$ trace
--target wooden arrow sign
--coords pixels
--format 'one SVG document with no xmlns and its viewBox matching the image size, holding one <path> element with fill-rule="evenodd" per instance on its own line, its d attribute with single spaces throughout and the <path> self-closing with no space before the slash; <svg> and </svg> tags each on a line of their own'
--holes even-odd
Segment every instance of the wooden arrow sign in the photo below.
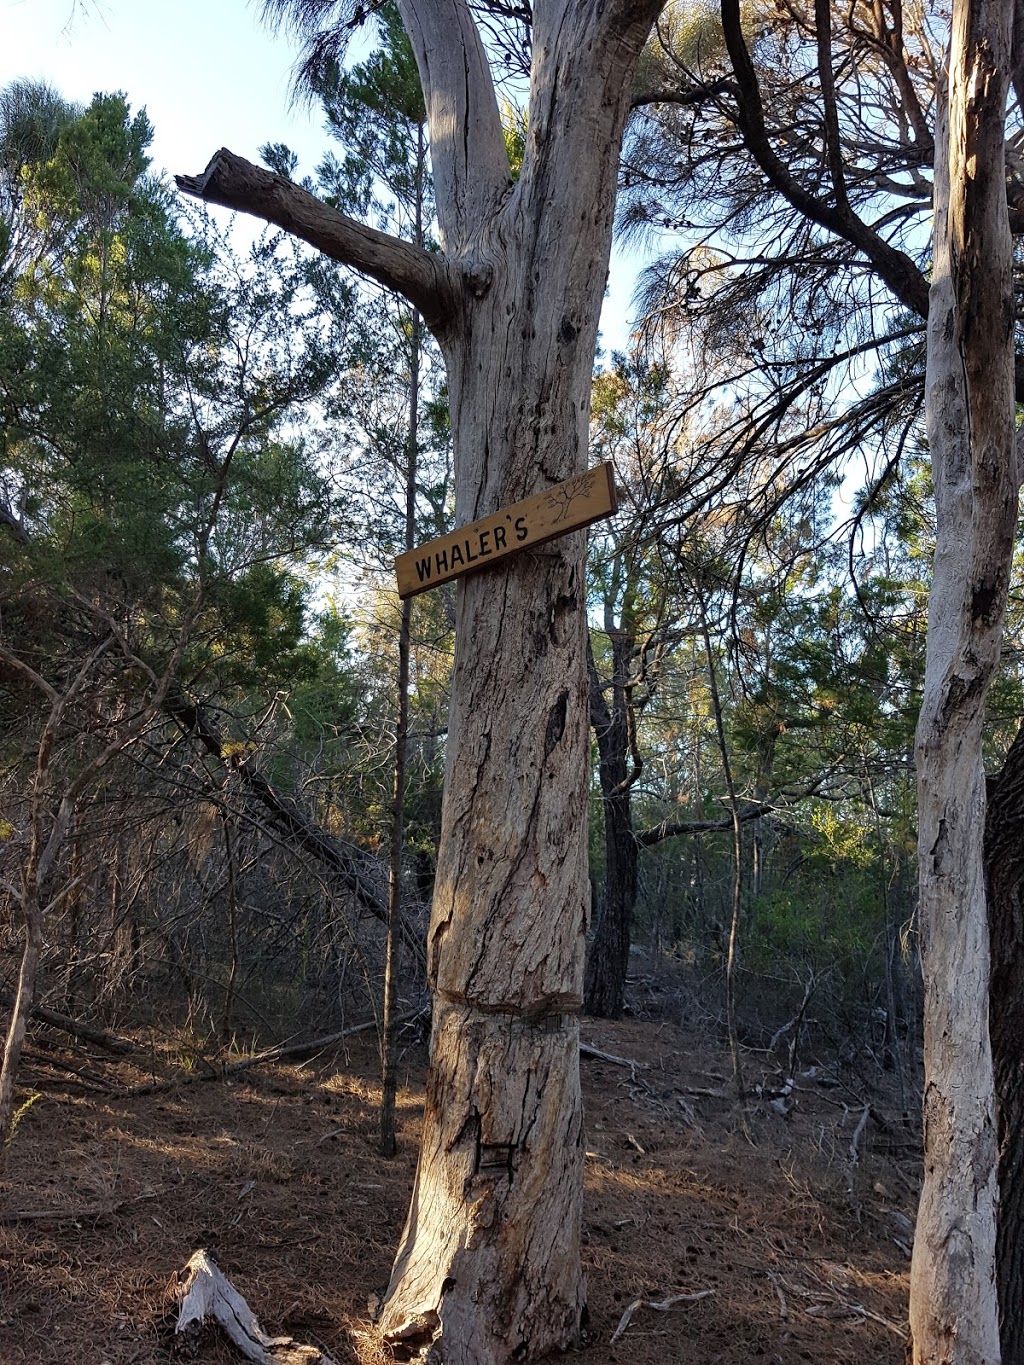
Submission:
<svg viewBox="0 0 1024 1365">
<path fill-rule="evenodd" d="M 607 462 L 394 559 L 399 595 L 403 599 L 431 589 L 458 576 L 490 566 L 501 559 L 591 524 L 616 512 L 617 504 L 612 464 Z"/>
</svg>

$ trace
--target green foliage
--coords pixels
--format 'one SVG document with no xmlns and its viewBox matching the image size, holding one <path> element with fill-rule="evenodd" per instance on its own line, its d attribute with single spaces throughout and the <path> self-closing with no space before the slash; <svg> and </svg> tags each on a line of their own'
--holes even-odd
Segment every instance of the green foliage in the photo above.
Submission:
<svg viewBox="0 0 1024 1365">
<path fill-rule="evenodd" d="M 42 1092 L 31 1092 L 13 1111 L 9 1130 L 6 1139 L 5 1145 L 10 1146 L 14 1141 L 19 1125 L 36 1102 L 43 1098 Z"/>
<path fill-rule="evenodd" d="M 291 416 L 334 384 L 346 360 L 344 292 L 331 294 L 337 310 L 325 315 L 320 285 L 292 247 L 269 235 L 256 243 L 247 262 L 234 259 L 203 219 L 186 224 L 176 217 L 168 190 L 148 173 L 149 122 L 119 95 L 98 95 L 77 118 L 65 109 L 39 160 L 21 160 L 14 211 L 34 249 L 20 261 L 0 315 L 0 490 L 7 531 L 0 529 L 0 572 L 6 604 L 2 631 L 45 672 L 73 667 L 73 655 L 116 621 L 121 640 L 159 668 L 188 622 L 185 677 L 211 690 L 292 684 L 315 673 L 319 662 L 305 639 L 308 562 L 332 537 L 336 506 L 324 442 L 285 426 Z"/>
<path fill-rule="evenodd" d="M 373 212 L 392 231 L 405 236 L 416 221 L 427 222 L 431 216 L 425 142 L 426 111 L 413 51 L 394 4 L 386 4 L 375 15 L 381 43 L 365 61 L 346 70 L 330 60 L 317 73 L 314 92 L 322 102 L 329 130 L 344 149 L 341 158 L 330 154 L 318 168 L 318 180 L 328 200 L 347 212 L 363 216 Z"/>
<path fill-rule="evenodd" d="M 506 97 L 501 103 L 500 116 L 506 151 L 513 180 L 519 181 L 526 152 L 528 129 L 528 111 Z"/>
</svg>

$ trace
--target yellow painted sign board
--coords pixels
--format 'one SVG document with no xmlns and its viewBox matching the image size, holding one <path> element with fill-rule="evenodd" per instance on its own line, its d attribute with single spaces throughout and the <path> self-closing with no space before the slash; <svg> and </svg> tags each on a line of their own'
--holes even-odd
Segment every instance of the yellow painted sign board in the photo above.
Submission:
<svg viewBox="0 0 1024 1365">
<path fill-rule="evenodd" d="M 394 559 L 399 595 L 404 600 L 466 573 L 480 570 L 511 554 L 527 549 L 588 525 L 615 512 L 617 504 L 612 465 L 607 462 Z"/>
</svg>

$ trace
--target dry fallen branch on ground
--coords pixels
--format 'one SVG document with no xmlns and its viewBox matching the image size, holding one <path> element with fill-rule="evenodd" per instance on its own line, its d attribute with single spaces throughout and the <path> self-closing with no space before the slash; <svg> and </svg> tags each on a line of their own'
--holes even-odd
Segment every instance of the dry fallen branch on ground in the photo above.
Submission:
<svg viewBox="0 0 1024 1365">
<path fill-rule="evenodd" d="M 193 1071 L 163 1080 L 146 1082 L 124 1092 L 126 1098 L 134 1098 L 175 1089 L 181 1086 L 204 1081 L 219 1080 L 236 1075 L 258 1065 L 279 1060 L 293 1061 L 307 1059 L 319 1052 L 346 1039 L 371 1030 L 378 1026 L 374 1019 L 344 1030 L 303 1042 L 276 1046 L 229 1063 L 213 1064 L 205 1058 L 200 1059 L 207 1069 L 203 1072 Z M 401 1016 L 398 1025 L 410 1022 L 417 1017 L 417 1011 Z"/>
<path fill-rule="evenodd" d="M 637 1300 L 630 1304 L 623 1314 L 615 1331 L 610 1340 L 610 1344 L 614 1344 L 626 1331 L 635 1312 L 642 1308 L 665 1312 L 682 1303 L 693 1303 L 716 1293 L 712 1288 L 694 1293 L 675 1295 L 660 1301 L 653 1301 Z"/>
<path fill-rule="evenodd" d="M 788 1305 L 784 1294 L 776 1275 L 769 1271 L 767 1274 L 774 1287 L 780 1306 L 780 1316 L 784 1321 L 789 1319 L 790 1315 Z"/>
<path fill-rule="evenodd" d="M 694 1130 L 695 1134 L 699 1137 L 703 1137 L 704 1131 L 697 1117 L 695 1110 L 681 1094 L 676 1097 L 683 1122 Z"/>
<path fill-rule="evenodd" d="M 849 1302 L 831 1287 L 819 1286 L 812 1290 L 788 1282 L 780 1276 L 768 1273 L 774 1284 L 781 1303 L 785 1303 L 780 1286 L 784 1286 L 791 1294 L 814 1302 L 802 1309 L 803 1313 L 812 1318 L 837 1321 L 850 1318 L 861 1319 L 868 1318 L 883 1326 L 904 1342 L 909 1336 L 905 1327 L 882 1316 L 862 1304 Z"/>
<path fill-rule="evenodd" d="M 120 1037 L 106 1030 L 97 1028 L 39 1004 L 31 1006 L 29 1013 L 32 1019 L 78 1039 L 100 1047 L 116 1055 L 127 1055 L 138 1051 L 137 1045 L 132 1040 Z M 9 994 L 4 993 L 0 995 L 0 1007 L 8 1011 L 14 1002 Z"/>
<path fill-rule="evenodd" d="M 72 1223 L 109 1216 L 125 1208 L 150 1199 L 156 1198 L 163 1193 L 163 1188 L 146 1191 L 135 1197 L 97 1203 L 84 1206 L 44 1209 L 0 1211 L 0 1225 L 6 1225 L 28 1221 L 40 1221 L 64 1223 Z"/>
<path fill-rule="evenodd" d="M 173 1291 L 181 1303 L 174 1337 L 199 1334 L 207 1322 L 215 1322 L 245 1357 L 259 1365 L 334 1365 L 332 1358 L 315 1347 L 299 1345 L 290 1337 L 270 1337 L 264 1332 L 252 1310 L 205 1250 L 199 1250 L 191 1257 Z"/>
<path fill-rule="evenodd" d="M 648 1064 L 632 1059 L 620 1057 L 603 1051 L 581 1041 L 579 1048 L 580 1056 L 627 1068 L 635 1072 L 638 1069 L 647 1069 Z"/>
<path fill-rule="evenodd" d="M 849 1167 L 847 1183 L 847 1192 L 851 1197 L 854 1191 L 855 1169 L 858 1162 L 859 1150 L 859 1144 L 871 1113 L 871 1105 L 865 1104 L 854 1131 L 849 1148 Z"/>
<path fill-rule="evenodd" d="M 908 1333 L 906 1329 L 874 1312 L 861 1304 L 849 1304 L 840 1302 L 834 1305 L 816 1305 L 803 1310 L 808 1316 L 836 1320 L 844 1318 L 868 1318 L 882 1325 L 904 1342 L 908 1339 Z"/>
</svg>

